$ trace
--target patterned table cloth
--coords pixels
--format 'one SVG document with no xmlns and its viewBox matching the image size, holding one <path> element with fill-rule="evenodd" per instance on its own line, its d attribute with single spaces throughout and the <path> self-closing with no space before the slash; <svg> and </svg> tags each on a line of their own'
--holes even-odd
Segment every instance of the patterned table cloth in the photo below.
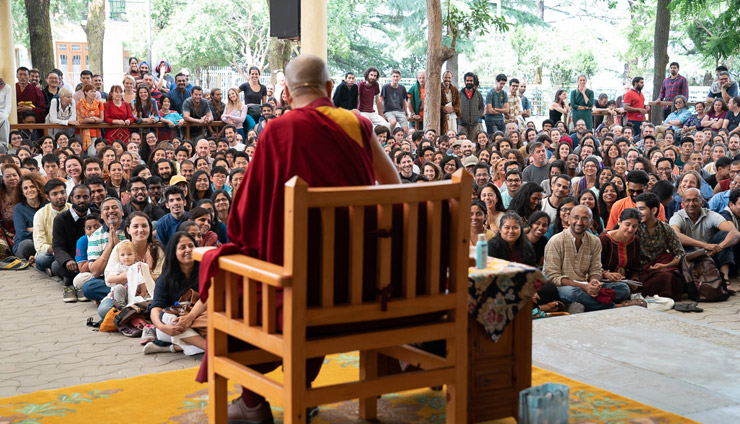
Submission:
<svg viewBox="0 0 740 424">
<path fill-rule="evenodd" d="M 498 341 L 507 326 L 514 318 L 519 310 L 524 307 L 527 302 L 531 300 L 536 291 L 540 289 L 546 280 L 542 272 L 536 268 L 522 264 L 489 257 L 487 266 L 484 270 L 472 267 L 468 270 L 469 280 L 468 311 L 485 329 L 493 341 Z"/>
</svg>

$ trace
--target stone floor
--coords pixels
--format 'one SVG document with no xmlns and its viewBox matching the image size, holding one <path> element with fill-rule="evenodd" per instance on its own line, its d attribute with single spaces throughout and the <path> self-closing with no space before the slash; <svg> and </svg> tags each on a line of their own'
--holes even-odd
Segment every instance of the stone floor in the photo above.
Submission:
<svg viewBox="0 0 740 424">
<path fill-rule="evenodd" d="M 535 321 L 533 359 L 537 365 L 669 411 L 706 423 L 723 423 L 740 422 L 740 322 L 740 296 L 733 296 L 727 302 L 699 304 L 706 310 L 702 313 L 654 312 L 637 307 Z M 97 317 L 95 306 L 91 302 L 66 304 L 61 300 L 62 288 L 57 282 L 34 270 L 0 272 L 0 292 L 5 293 L 0 314 L 0 397 L 79 384 L 198 366 L 201 357 L 186 357 L 178 352 L 143 356 L 138 339 L 129 339 L 117 333 L 99 333 L 84 325 L 88 317 Z"/>
<path fill-rule="evenodd" d="M 705 423 L 740 423 L 740 369 L 737 365 L 740 360 L 740 296 L 733 296 L 728 301 L 720 303 L 701 303 L 704 313 L 658 312 L 635 307 L 539 320 L 534 322 L 533 349 L 533 360 L 536 365 L 645 403 Z"/>
</svg>

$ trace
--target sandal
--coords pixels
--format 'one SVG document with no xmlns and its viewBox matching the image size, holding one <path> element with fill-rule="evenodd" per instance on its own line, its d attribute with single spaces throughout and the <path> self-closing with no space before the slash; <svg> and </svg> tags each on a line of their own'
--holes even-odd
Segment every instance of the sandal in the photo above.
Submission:
<svg viewBox="0 0 740 424">
<path fill-rule="evenodd" d="M 637 306 L 647 308 L 647 303 L 645 300 L 638 298 L 639 299 L 635 299 L 627 300 L 621 303 L 616 305 L 618 307 L 622 307 Z"/>
<path fill-rule="evenodd" d="M 673 308 L 677 311 L 685 313 L 692 312 L 703 312 L 702 308 L 697 307 L 697 304 L 694 302 L 691 302 L 687 303 L 676 303 Z"/>
</svg>

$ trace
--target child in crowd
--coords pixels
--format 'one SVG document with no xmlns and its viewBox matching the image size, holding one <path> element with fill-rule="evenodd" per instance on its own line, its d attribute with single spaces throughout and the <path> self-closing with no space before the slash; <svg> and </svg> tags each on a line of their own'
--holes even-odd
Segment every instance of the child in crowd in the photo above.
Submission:
<svg viewBox="0 0 740 424">
<path fill-rule="evenodd" d="M 88 246 L 88 238 L 98 229 L 102 226 L 102 220 L 99 214 L 93 213 L 89 213 L 85 219 L 84 227 L 85 235 L 78 239 L 76 246 L 75 262 L 77 263 L 79 274 L 73 280 L 73 284 L 77 292 L 78 301 L 87 301 L 82 292 L 82 286 L 93 277 L 89 270 L 87 254 Z"/>
<path fill-rule="evenodd" d="M 129 304 L 129 294 L 133 294 L 135 298 L 139 296 L 143 299 L 150 297 L 146 285 L 142 283 L 137 285 L 134 292 L 134 288 L 129 289 L 129 283 L 125 284 L 117 284 L 112 287 L 110 295 L 116 307 L 121 308 Z M 118 249 L 118 253 L 119 263 L 115 265 L 112 274 L 119 277 L 129 275 L 129 270 L 137 265 L 135 262 L 136 255 L 134 245 L 131 241 L 122 241 Z"/>
</svg>

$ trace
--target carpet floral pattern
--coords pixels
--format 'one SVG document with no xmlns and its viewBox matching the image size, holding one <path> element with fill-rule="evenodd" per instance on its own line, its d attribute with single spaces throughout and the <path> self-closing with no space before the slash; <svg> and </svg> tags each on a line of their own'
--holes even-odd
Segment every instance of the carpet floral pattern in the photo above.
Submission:
<svg viewBox="0 0 740 424">
<path fill-rule="evenodd" d="M 208 422 L 204 410 L 208 401 L 207 387 L 194 381 L 197 368 L 161 373 L 44 391 L 0 399 L 0 424 L 113 423 L 152 423 L 192 424 Z M 570 386 L 570 405 L 571 423 L 623 423 L 646 424 L 690 423 L 694 421 L 666 412 L 538 368 L 533 368 L 533 383 L 558 382 Z M 378 401 L 378 414 L 380 422 L 397 423 L 445 423 L 444 392 L 423 389 L 385 395 Z M 358 379 L 358 357 L 356 353 L 328 356 L 315 385 L 320 386 Z M 357 401 L 348 401 L 323 406 L 313 423 L 320 424 L 330 423 L 335 424 L 363 423 L 358 417 Z M 282 421 L 282 409 L 278 401 L 272 401 L 273 413 L 278 423 Z M 233 398 L 242 391 L 234 384 L 229 392 Z M 278 369 L 272 375 L 278 382 L 283 377 Z M 515 422 L 512 420 L 500 420 L 495 423 Z"/>
</svg>

